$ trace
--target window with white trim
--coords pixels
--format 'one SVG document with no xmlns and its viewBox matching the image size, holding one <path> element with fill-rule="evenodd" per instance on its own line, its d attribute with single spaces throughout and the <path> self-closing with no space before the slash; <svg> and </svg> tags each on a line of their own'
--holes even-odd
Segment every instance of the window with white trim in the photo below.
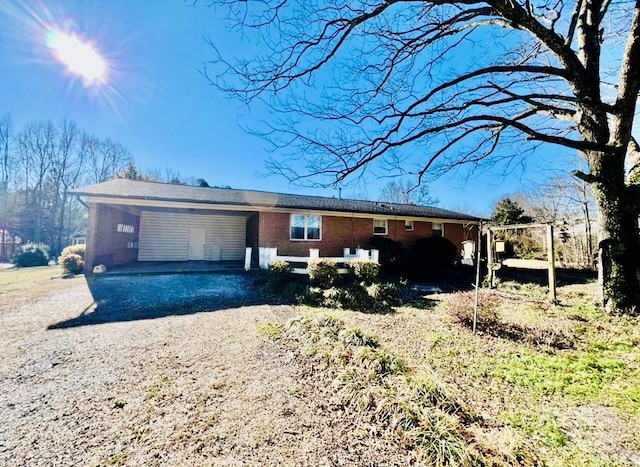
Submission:
<svg viewBox="0 0 640 467">
<path fill-rule="evenodd" d="M 387 235 L 388 233 L 388 220 L 386 219 L 374 219 L 373 222 L 373 234 L 376 235 Z"/>
<path fill-rule="evenodd" d="M 405 220 L 404 225 L 405 223 L 405 231 L 413 231 L 414 229 L 414 221 L 410 220 Z"/>
<path fill-rule="evenodd" d="M 444 237 L 444 224 L 442 223 L 433 223 L 432 226 L 432 235 L 438 237 Z"/>
<path fill-rule="evenodd" d="M 290 240 L 312 240 L 316 241 L 321 240 L 321 216 L 317 215 L 311 215 L 291 214 L 290 219 Z"/>
</svg>

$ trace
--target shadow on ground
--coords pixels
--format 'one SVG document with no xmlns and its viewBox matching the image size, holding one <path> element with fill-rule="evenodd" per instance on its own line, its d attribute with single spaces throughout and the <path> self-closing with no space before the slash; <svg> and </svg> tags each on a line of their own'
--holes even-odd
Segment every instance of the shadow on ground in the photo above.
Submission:
<svg viewBox="0 0 640 467">
<path fill-rule="evenodd" d="M 543 286 L 548 286 L 548 269 L 542 269 L 538 270 L 509 267 L 503 266 L 497 273 L 497 277 L 504 281 L 515 281 L 521 283 L 531 283 Z M 556 285 L 560 286 L 572 284 L 585 284 L 597 280 L 597 272 L 592 270 L 585 270 L 556 268 Z"/>
<path fill-rule="evenodd" d="M 106 276 L 95 275 L 87 277 L 87 282 L 94 301 L 93 305 L 76 317 L 50 325 L 47 329 L 59 329 L 116 322 L 122 322 L 193 314 L 201 312 L 210 312 L 243 306 L 269 304 L 275 303 L 274 298 L 261 293 L 256 276 L 250 273 L 238 274 L 223 274 L 179 274 L 124 276 Z"/>
</svg>

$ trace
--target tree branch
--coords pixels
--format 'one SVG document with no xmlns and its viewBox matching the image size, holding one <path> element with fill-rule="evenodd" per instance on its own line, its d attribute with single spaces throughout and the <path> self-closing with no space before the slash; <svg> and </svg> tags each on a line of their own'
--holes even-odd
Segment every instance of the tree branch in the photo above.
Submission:
<svg viewBox="0 0 640 467">
<path fill-rule="evenodd" d="M 589 184 L 597 183 L 598 179 L 596 177 L 590 174 L 585 174 L 584 172 L 576 170 L 577 171 L 572 171 L 571 174 L 575 177 Z"/>
</svg>

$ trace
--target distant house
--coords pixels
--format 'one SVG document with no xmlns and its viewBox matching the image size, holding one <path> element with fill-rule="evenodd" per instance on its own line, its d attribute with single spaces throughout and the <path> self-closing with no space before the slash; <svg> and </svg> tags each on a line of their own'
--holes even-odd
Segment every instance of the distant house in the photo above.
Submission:
<svg viewBox="0 0 640 467">
<path fill-rule="evenodd" d="M 0 261 L 9 261 L 15 252 L 19 247 L 21 243 L 21 238 L 10 231 L 8 220 L 0 217 Z"/>
<path fill-rule="evenodd" d="M 72 245 L 73 246 L 78 245 L 82 245 L 86 243 L 86 229 L 80 229 L 71 234 L 68 238 L 68 245 Z"/>
<path fill-rule="evenodd" d="M 89 221 L 87 232 L 86 270 L 91 272 L 93 265 L 102 264 L 108 267 L 139 261 L 244 261 L 246 247 L 252 247 L 252 267 L 258 266 L 258 247 L 277 248 L 280 255 L 308 256 L 310 248 L 319 249 L 320 256 L 341 256 L 344 248 L 367 247 L 370 237 L 381 236 L 399 241 L 405 246 L 420 238 L 438 235 L 446 237 L 460 249 L 462 241 L 477 238 L 479 218 L 434 207 L 243 190 L 165 184 L 118 179 L 72 190 L 75 195 L 88 197 Z"/>
</svg>

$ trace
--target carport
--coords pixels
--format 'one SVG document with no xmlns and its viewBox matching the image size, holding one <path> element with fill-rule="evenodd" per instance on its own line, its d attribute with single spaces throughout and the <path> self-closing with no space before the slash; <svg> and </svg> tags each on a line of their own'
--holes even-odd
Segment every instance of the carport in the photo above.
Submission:
<svg viewBox="0 0 640 467">
<path fill-rule="evenodd" d="M 229 266 L 235 268 L 244 264 L 246 247 L 252 247 L 257 251 L 257 213 L 229 207 L 213 206 L 188 200 L 167 199 L 165 195 L 156 199 L 148 196 L 138 197 L 118 193 L 117 188 L 123 180 L 110 181 L 110 192 L 98 196 L 94 193 L 86 193 L 89 197 L 89 214 L 87 234 L 87 250 L 85 254 L 85 268 L 89 273 L 95 265 L 103 264 L 109 271 L 114 269 L 123 272 L 122 266 L 139 264 L 141 271 L 193 272 L 224 269 Z M 174 187 L 158 184 L 165 191 Z M 176 263 L 175 267 L 171 266 L 172 261 Z"/>
</svg>

